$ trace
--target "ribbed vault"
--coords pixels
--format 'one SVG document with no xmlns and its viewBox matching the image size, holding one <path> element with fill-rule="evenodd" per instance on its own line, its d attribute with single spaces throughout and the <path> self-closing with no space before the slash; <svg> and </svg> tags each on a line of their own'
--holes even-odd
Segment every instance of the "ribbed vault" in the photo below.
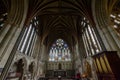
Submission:
<svg viewBox="0 0 120 80">
<path fill-rule="evenodd" d="M 101 1 L 93 0 L 28 0 L 28 10 L 26 19 L 25 24 L 25 25 L 29 25 L 30 21 L 36 16 L 39 17 L 39 26 L 37 26 L 38 33 L 43 43 L 49 47 L 52 43 L 53 42 L 58 38 L 62 38 L 64 40 L 71 46 L 75 45 L 75 43 L 77 43 L 78 38 L 81 32 L 81 28 L 80 23 L 84 16 L 87 20 L 88 20 L 91 25 L 95 26 L 94 18 L 93 17 L 95 17 L 100 20 L 97 21 L 107 22 L 106 21 L 108 20 L 105 20 L 101 19 L 106 17 L 102 15 L 108 15 L 113 11 L 120 11 L 120 5 L 119 7 L 120 1 L 118 0 L 99 0 Z M 19 13 L 19 10 L 22 10 L 22 4 L 19 4 L 20 7 L 18 9 L 18 5 L 12 5 L 12 7 L 11 8 L 11 4 L 18 3 L 21 1 L 11 0 L 2 0 L 2 1 L 0 4 L 0 10 L 1 14 L 7 11 L 9 14 L 9 10 L 11 10 L 11 14 L 14 12 L 16 13 L 17 11 L 19 14 L 20 15 L 10 15 L 10 21 L 14 21 L 14 22 L 19 23 L 20 19 L 19 21 L 17 20 L 16 19 L 21 16 L 21 13 Z M 17 17 L 13 20 L 13 17 L 15 16 Z M 93 16 L 93 13 L 94 11 L 95 15 Z M 96 6 L 93 6 L 93 2 L 94 4 Z M 95 9 L 91 8 L 94 7 L 95 7 Z M 16 11 L 12 11 L 13 9 Z"/>
<path fill-rule="evenodd" d="M 5 0 L 1 1 L 3 0 L 0 0 L 0 15 L 4 13 L 9 12 L 11 3 L 10 0 L 9 1 Z"/>
<path fill-rule="evenodd" d="M 72 40 L 72 36 L 75 40 L 76 41 L 77 34 L 76 31 L 76 23 L 75 25 L 77 17 L 75 16 L 64 16 L 58 15 L 60 16 L 51 16 L 50 20 L 49 18 L 48 20 L 48 16 L 39 17 L 41 18 L 43 22 L 42 21 L 41 26 L 44 26 L 43 31 L 44 29 L 43 33 L 44 32 L 43 40 L 45 40 L 45 42 L 47 38 L 47 40 L 46 44 L 51 44 L 52 41 L 53 43 L 56 39 L 61 38 L 69 42 L 67 43 L 70 45 L 72 45 L 71 38 Z"/>
<path fill-rule="evenodd" d="M 67 42 L 69 44 L 67 45 L 74 46 L 77 41 L 78 35 L 81 32 L 79 27 L 80 27 L 79 23 L 80 23 L 83 16 L 88 18 L 90 22 L 94 23 L 92 18 L 91 1 L 92 0 L 28 0 L 30 1 L 29 4 L 28 17 L 26 21 L 26 25 L 28 24 L 33 17 L 38 16 L 40 20 L 40 23 L 38 31 L 39 34 L 42 39 L 43 43 L 47 45 L 49 47 L 53 42 L 59 38 L 61 38 Z"/>
</svg>

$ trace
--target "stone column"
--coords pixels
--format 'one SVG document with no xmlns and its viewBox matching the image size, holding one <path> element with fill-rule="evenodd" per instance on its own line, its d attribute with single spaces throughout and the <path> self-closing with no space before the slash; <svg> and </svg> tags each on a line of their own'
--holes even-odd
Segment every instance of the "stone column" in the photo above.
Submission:
<svg viewBox="0 0 120 80">
<path fill-rule="evenodd" d="M 0 52 L 2 49 L 2 55 L 3 53 L 2 57 L 1 62 L 3 62 L 2 66 L 3 64 L 3 68 L 4 67 L 0 76 L 0 80 L 5 80 L 9 71 L 11 65 L 13 60 L 16 53 L 17 48 L 19 44 L 20 40 L 22 36 L 22 30 L 25 28 L 23 28 L 27 12 L 27 1 L 21 0 L 23 1 L 18 1 L 12 0 L 11 3 L 11 9 L 9 14 L 8 15 L 8 22 L 10 22 L 10 24 L 8 23 L 5 29 L 2 30 L 6 30 L 1 33 L 4 35 L 0 35 L 0 37 L 3 37 L 1 38 L 0 39 L 1 39 L 0 42 L 2 41 L 2 48 L 0 48 Z M 20 7 L 23 6 L 24 6 L 24 8 Z M 22 5 L 17 5 L 20 4 Z M 3 42 L 6 41 L 8 42 Z M 3 50 L 4 48 L 4 52 Z M 23 9 L 20 9 L 21 8 Z M 10 28 L 7 28 L 8 27 Z M 7 34 L 8 33 L 10 34 Z"/>
<path fill-rule="evenodd" d="M 39 69 L 41 64 L 40 60 L 41 54 L 41 39 L 38 35 L 37 37 L 37 41 L 36 41 L 33 55 L 37 62 L 36 61 L 37 65 L 36 67 L 35 74 L 36 75 L 35 78 L 38 79 L 39 77 Z"/>
<path fill-rule="evenodd" d="M 86 56 L 87 57 L 85 50 L 84 44 L 83 41 L 82 36 L 81 34 L 79 38 L 78 36 L 78 47 L 79 55 L 81 63 L 81 75 L 84 71 L 83 72 L 84 68 L 83 70 L 84 67 L 83 64 L 83 60 Z"/>
</svg>

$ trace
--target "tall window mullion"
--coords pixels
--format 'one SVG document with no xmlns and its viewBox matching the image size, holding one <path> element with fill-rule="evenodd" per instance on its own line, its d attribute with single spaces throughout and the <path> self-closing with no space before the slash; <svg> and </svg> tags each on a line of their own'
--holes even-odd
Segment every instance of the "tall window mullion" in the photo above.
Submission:
<svg viewBox="0 0 120 80">
<path fill-rule="evenodd" d="M 88 30 L 88 26 L 87 25 L 86 32 L 88 39 L 90 46 L 92 53 L 92 55 L 96 53 L 95 52 L 92 46 L 93 46 L 93 44 L 91 38 L 91 37 Z"/>
<path fill-rule="evenodd" d="M 21 49 L 21 52 L 24 52 L 25 50 L 26 44 L 29 37 L 30 31 L 31 33 L 32 25 L 30 25 L 29 30 L 26 32 L 28 32 L 24 41 L 23 45 Z"/>
<path fill-rule="evenodd" d="M 91 28 L 93 27 L 88 26 L 89 32 L 91 33 L 91 37 L 94 44 L 93 48 L 94 46 L 96 51 L 96 47 L 98 50 L 97 52 L 101 50 L 100 49 L 96 39 L 94 34 Z"/>
<path fill-rule="evenodd" d="M 35 35 L 35 30 L 32 37 L 32 38 L 30 42 L 30 46 L 29 44 L 30 48 L 29 46 L 27 54 L 28 55 L 32 54 L 30 53 L 33 45 L 32 46 Z"/>
<path fill-rule="evenodd" d="M 95 39 L 95 43 L 97 50 L 95 51 L 99 52 L 103 50 L 102 49 L 98 40 L 96 36 L 93 28 L 90 28 L 93 35 L 94 41 Z"/>
<path fill-rule="evenodd" d="M 33 52 L 36 40 L 36 34 L 35 32 L 33 39 L 30 50 L 29 55 L 32 56 L 32 52 Z"/>
<path fill-rule="evenodd" d="M 88 38 L 86 31 L 86 29 L 84 34 L 86 35 L 84 35 L 89 48 L 90 55 L 92 55 L 92 51 L 90 45 Z"/>
<path fill-rule="evenodd" d="M 28 52 L 29 48 L 31 45 L 30 46 L 34 33 L 34 28 L 33 28 L 29 39 L 28 42 L 27 47 L 25 53 L 26 54 L 28 55 L 29 53 Z"/>
<path fill-rule="evenodd" d="M 95 38 L 97 44 L 100 51 L 102 51 L 102 48 L 98 39 L 93 28 L 92 27 L 92 31 Z"/>
<path fill-rule="evenodd" d="M 84 39 L 84 35 L 82 35 L 83 42 L 85 46 L 86 55 L 88 56 L 89 55 L 88 50 L 88 49 L 85 38 Z"/>
<path fill-rule="evenodd" d="M 91 46 L 94 52 L 93 56 L 96 52 L 96 48 L 95 43 L 93 36 L 93 34 L 92 34 L 90 29 L 88 28 L 90 28 L 88 24 L 87 29 L 87 31 L 91 42 Z"/>
<path fill-rule="evenodd" d="M 25 55 L 25 51 L 26 52 L 29 41 L 33 30 L 34 29 L 32 25 L 32 27 L 30 31 L 27 39 L 26 40 L 26 41 L 25 47 L 23 52 Z"/>
<path fill-rule="evenodd" d="M 92 55 L 90 54 L 91 52 L 90 47 L 88 42 L 86 38 L 86 37 L 85 33 L 86 35 L 85 31 L 83 35 L 86 45 L 87 49 L 89 55 Z"/>
<path fill-rule="evenodd" d="M 20 52 L 23 45 L 25 38 L 27 34 L 28 28 L 24 27 L 26 28 L 24 32 L 24 34 L 22 38 L 18 47 L 18 50 L 20 50 Z"/>
</svg>

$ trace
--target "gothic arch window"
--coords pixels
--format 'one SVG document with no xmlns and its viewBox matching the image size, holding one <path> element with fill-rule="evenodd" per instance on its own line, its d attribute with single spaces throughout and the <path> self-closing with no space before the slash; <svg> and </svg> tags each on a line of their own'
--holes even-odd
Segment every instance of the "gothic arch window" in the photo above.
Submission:
<svg viewBox="0 0 120 80">
<path fill-rule="evenodd" d="M 23 35 L 19 44 L 18 49 L 19 52 L 29 56 L 32 56 L 34 48 L 35 43 L 37 39 L 37 36 L 36 29 L 37 31 L 36 27 L 37 27 L 39 23 L 37 17 L 34 17 L 31 21 L 29 25 L 29 26 L 26 27 L 25 25 L 23 32 Z"/>
<path fill-rule="evenodd" d="M 56 42 L 53 43 L 51 48 L 49 52 L 49 61 L 71 61 L 71 56 L 69 48 L 65 41 L 61 39 L 57 39 Z"/>
<path fill-rule="evenodd" d="M 86 18 L 83 18 L 82 22 L 81 20 L 82 32 L 82 37 L 84 44 L 86 52 L 86 55 L 89 56 L 94 55 L 104 50 L 103 44 L 101 43 L 99 35 L 96 28 L 91 26 L 89 22 Z"/>
</svg>

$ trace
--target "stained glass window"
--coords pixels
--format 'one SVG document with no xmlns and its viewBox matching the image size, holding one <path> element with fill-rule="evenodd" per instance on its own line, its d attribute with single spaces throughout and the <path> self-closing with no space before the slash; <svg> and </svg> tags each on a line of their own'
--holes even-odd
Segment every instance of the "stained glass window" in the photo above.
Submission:
<svg viewBox="0 0 120 80">
<path fill-rule="evenodd" d="M 56 40 L 56 42 L 52 44 L 52 46 L 49 52 L 49 61 L 71 61 L 71 57 L 69 48 L 65 41 L 61 39 L 57 39 L 59 40 Z"/>
</svg>

